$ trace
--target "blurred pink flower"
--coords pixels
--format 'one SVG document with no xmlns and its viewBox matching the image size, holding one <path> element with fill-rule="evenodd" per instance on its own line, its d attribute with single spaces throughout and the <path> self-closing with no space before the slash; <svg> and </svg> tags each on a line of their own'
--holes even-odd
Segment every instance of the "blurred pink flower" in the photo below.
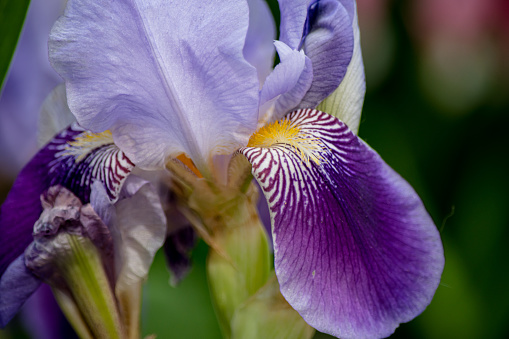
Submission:
<svg viewBox="0 0 509 339">
<path fill-rule="evenodd" d="M 445 112 L 453 114 L 461 114 L 470 112 L 487 100 L 493 88 L 497 81 L 498 69 L 501 65 L 501 54 L 503 43 L 497 40 L 496 32 L 500 29 L 500 24 L 507 26 L 507 1 L 503 0 L 418 0 L 410 7 L 412 11 L 408 22 L 410 31 L 416 42 L 419 54 L 419 77 L 424 92 L 433 104 Z M 505 19 L 501 20 L 502 15 Z"/>
<path fill-rule="evenodd" d="M 395 39 L 393 29 L 389 17 L 390 4 L 388 0 L 357 0 L 357 4 L 359 23 L 361 34 L 361 43 L 368 82 L 368 89 L 375 87 L 380 84 L 389 73 L 394 58 L 395 50 Z"/>
</svg>

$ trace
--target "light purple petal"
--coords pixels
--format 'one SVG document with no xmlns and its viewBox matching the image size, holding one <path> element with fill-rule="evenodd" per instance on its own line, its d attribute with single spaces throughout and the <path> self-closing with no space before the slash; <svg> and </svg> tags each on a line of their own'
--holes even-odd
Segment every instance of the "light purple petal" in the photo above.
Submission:
<svg viewBox="0 0 509 339">
<path fill-rule="evenodd" d="M 444 263 L 443 251 L 439 233 L 414 190 L 367 145 L 348 129 L 346 125 L 330 115 L 314 110 L 298 110 L 287 116 L 292 125 L 300 130 L 299 135 L 307 140 L 314 140 L 320 147 L 314 151 L 320 161 L 319 165 L 312 161 L 308 163 L 288 144 L 279 143 L 269 148 L 244 148 L 240 150 L 253 165 L 253 174 L 261 186 L 269 204 L 273 230 L 275 266 L 282 293 L 288 301 L 310 325 L 321 331 L 343 338 L 360 338 L 383 337 L 390 335 L 400 323 L 409 321 L 423 311 L 430 302 L 439 283 Z"/>
<path fill-rule="evenodd" d="M 255 69 L 243 58 L 243 49 L 249 22 L 248 4 L 244 2 L 190 0 L 169 3 L 163 0 L 149 1 L 69 0 L 64 16 L 57 21 L 50 36 L 50 58 L 53 65 L 66 81 L 69 106 L 80 124 L 93 131 L 111 129 L 115 141 L 135 163 L 147 168 L 161 167 L 169 157 L 184 152 L 191 157 L 199 169 L 205 168 L 213 154 L 229 152 L 240 144 L 245 144 L 250 133 L 256 128 L 259 86 Z"/>
<path fill-rule="evenodd" d="M 0 249 L 0 276 L 14 259 L 20 255 L 32 240 L 32 228 L 42 212 L 40 200 L 40 195 L 50 187 L 59 184 L 69 189 L 85 203 L 89 202 L 91 186 L 94 181 L 99 181 L 105 185 L 110 200 L 116 200 L 123 182 L 134 166 L 114 144 L 105 144 L 95 148 L 91 148 L 89 153 L 78 162 L 76 156 L 69 154 L 68 142 L 75 141 L 77 137 L 84 135 L 85 131 L 74 123 L 67 129 L 58 134 L 52 141 L 38 152 L 20 173 L 0 210 L 0 238 L 2 242 Z"/>
<path fill-rule="evenodd" d="M 274 110 L 270 113 L 273 120 L 278 120 L 293 109 L 298 106 L 304 96 L 310 87 L 313 77 L 311 62 L 303 53 L 292 49 L 282 42 L 276 41 L 275 43 L 281 62 L 277 65 L 272 73 L 268 76 L 260 94 L 260 109 L 262 113 L 267 111 Z"/>
<path fill-rule="evenodd" d="M 6 271 L 0 278 L 0 328 L 4 328 L 7 324 L 14 316 L 25 302 L 37 289 L 42 282 L 36 277 L 26 268 L 23 254 L 10 264 Z"/>
<path fill-rule="evenodd" d="M 64 0 L 46 0 L 42 1 L 31 1 L 17 47 L 11 63 L 4 87 L 0 95 L 0 157 L 1 161 L 0 170 L 13 175 L 17 174 L 20 170 L 37 151 L 36 135 L 37 125 L 37 117 L 41 104 L 50 91 L 62 80 L 52 68 L 48 59 L 48 47 L 47 43 L 50 30 L 54 22 L 63 11 L 64 5 Z"/>
<path fill-rule="evenodd" d="M 303 49 L 306 55 L 311 59 L 313 66 L 313 83 L 303 99 L 300 108 L 307 108 L 314 107 L 329 95 L 339 86 L 345 75 L 353 54 L 354 44 L 354 37 L 352 25 L 352 19 L 343 5 L 336 0 L 321 0 L 314 4 L 315 8 L 311 11 L 313 16 L 308 16 L 308 31 L 303 38 Z"/>
<path fill-rule="evenodd" d="M 123 290 L 128 290 L 129 286 L 144 281 L 155 254 L 158 249 L 162 247 L 166 234 L 166 219 L 159 196 L 151 183 L 134 175 L 130 175 L 123 186 L 117 202 L 113 206 L 103 186 L 94 184 L 92 192 L 91 203 L 101 218 L 106 221 L 113 236 L 115 244 L 115 261 L 117 274 L 116 291 Z"/>
<path fill-rule="evenodd" d="M 276 29 L 274 19 L 266 1 L 264 0 L 248 0 L 249 10 L 249 26 L 243 51 L 243 54 L 246 60 L 257 69 L 260 86 L 264 83 L 265 79 L 272 70 L 274 62 L 275 51 L 273 42 L 276 38 Z"/>
<path fill-rule="evenodd" d="M 319 105 L 317 109 L 328 113 L 336 117 L 345 123 L 351 131 L 357 134 L 359 128 L 360 120 L 366 89 L 364 68 L 360 42 L 360 34 L 357 15 L 354 7 L 354 19 L 352 23 L 354 34 L 354 49 L 351 62 L 348 66 L 346 73 L 338 88 L 323 101 Z"/>
<path fill-rule="evenodd" d="M 60 132 L 76 121 L 75 117 L 71 113 L 67 104 L 67 99 L 66 95 L 65 84 L 62 83 L 54 88 L 46 98 L 43 103 L 40 112 L 38 124 L 38 144 L 41 148 L 49 142 Z"/>
<path fill-rule="evenodd" d="M 308 13 L 308 6 L 315 0 L 278 0 L 281 14 L 280 31 L 280 36 L 279 40 L 287 44 L 291 49 L 298 49 L 300 46 Z"/>
<path fill-rule="evenodd" d="M 351 0 L 304 0 L 292 1 L 280 0 L 281 18 L 281 35 L 280 39 L 294 49 L 302 49 L 312 62 L 313 68 L 313 81 L 311 87 L 299 107 L 304 108 L 314 107 L 329 95 L 339 86 L 345 75 L 351 60 L 354 48 L 354 35 L 352 25 L 355 15 L 355 3 Z"/>
<path fill-rule="evenodd" d="M 163 210 L 160 199 L 155 189 L 152 184 L 136 176 L 131 176 L 127 179 L 122 191 L 124 197 L 115 204 L 117 219 L 116 217 L 115 228 L 119 230 L 122 238 L 122 259 L 123 265 L 117 283 L 116 290 L 126 289 L 131 285 L 142 282 L 146 279 L 150 267 L 156 252 L 162 247 L 166 236 L 166 217 Z"/>
</svg>

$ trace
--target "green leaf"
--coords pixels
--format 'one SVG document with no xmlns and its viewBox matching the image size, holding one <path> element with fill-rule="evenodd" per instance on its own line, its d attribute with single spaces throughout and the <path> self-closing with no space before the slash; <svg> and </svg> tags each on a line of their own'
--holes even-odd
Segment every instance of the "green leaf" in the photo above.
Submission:
<svg viewBox="0 0 509 339">
<path fill-rule="evenodd" d="M 30 0 L 0 0 L 0 30 L 1 34 L 0 43 L 0 90 L 2 89 L 5 78 L 21 32 L 28 8 Z"/>
</svg>

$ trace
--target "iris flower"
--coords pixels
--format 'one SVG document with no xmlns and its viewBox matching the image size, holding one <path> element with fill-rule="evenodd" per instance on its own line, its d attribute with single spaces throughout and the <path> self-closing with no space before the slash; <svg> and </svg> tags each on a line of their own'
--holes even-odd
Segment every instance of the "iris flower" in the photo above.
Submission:
<svg viewBox="0 0 509 339">
<path fill-rule="evenodd" d="M 90 241 L 98 250 L 113 294 L 116 298 L 116 305 L 122 312 L 122 321 L 131 327 L 120 329 L 129 331 L 129 335 L 137 332 L 141 282 L 147 277 L 149 267 L 156 252 L 162 245 L 166 235 L 166 219 L 159 197 L 151 183 L 137 176 L 130 174 L 134 166 L 114 144 L 108 133 L 93 135 L 74 122 L 66 127 L 73 119 L 65 101 L 65 88 L 60 84 L 47 98 L 42 108 L 39 139 L 44 146 L 21 171 L 0 211 L 0 327 L 5 326 L 28 298 L 44 282 L 50 284 L 54 290 L 70 294 L 73 302 L 78 304 L 76 295 L 84 292 L 67 286 L 66 274 L 69 274 L 67 267 L 61 264 L 69 254 L 71 246 L 67 236 L 76 236 L 83 241 Z M 60 305 L 69 304 L 60 292 Z M 97 334 L 93 326 L 85 330 Z M 83 335 L 83 328 L 76 328 Z"/>
<path fill-rule="evenodd" d="M 115 143 L 135 165 L 147 170 L 164 168 L 168 162 L 179 159 L 202 180 L 224 185 L 229 160 L 244 155 L 252 165 L 252 174 L 262 188 L 270 209 L 276 274 L 285 300 L 315 329 L 343 338 L 383 337 L 390 335 L 400 323 L 413 319 L 429 304 L 439 283 L 444 263 L 443 251 L 438 231 L 415 191 L 364 142 L 356 136 L 365 89 L 355 2 L 351 0 L 280 0 L 281 22 L 279 40 L 274 43 L 281 62 L 272 70 L 273 22 L 265 2 L 258 0 L 212 1 L 69 0 L 64 14 L 56 23 L 50 36 L 50 59 L 55 69 L 65 79 L 69 106 L 81 126 L 95 133 L 110 131 Z"/>
</svg>

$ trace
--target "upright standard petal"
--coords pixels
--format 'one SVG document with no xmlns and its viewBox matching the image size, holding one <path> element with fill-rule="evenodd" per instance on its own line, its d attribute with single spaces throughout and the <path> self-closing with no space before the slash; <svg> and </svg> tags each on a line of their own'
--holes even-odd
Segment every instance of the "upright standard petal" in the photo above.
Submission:
<svg viewBox="0 0 509 339">
<path fill-rule="evenodd" d="M 352 25 L 354 34 L 354 48 L 352 58 L 343 79 L 337 89 L 318 105 L 317 109 L 328 113 L 336 117 L 345 123 L 353 133 L 358 134 L 359 125 L 366 88 L 364 68 L 360 40 L 360 34 L 356 9 L 354 8 Z"/>
<path fill-rule="evenodd" d="M 354 36 L 352 26 L 352 22 L 354 18 L 354 0 L 304 0 L 292 1 L 280 0 L 281 18 L 281 35 L 280 39 L 294 49 L 302 49 L 312 62 L 313 68 L 313 81 L 311 87 L 303 99 L 300 107 L 304 108 L 315 107 L 338 87 L 345 75 L 351 60 L 354 48 Z"/>
<path fill-rule="evenodd" d="M 95 181 L 100 181 L 105 187 L 110 200 L 115 201 L 125 179 L 134 167 L 133 163 L 113 143 L 111 138 L 106 133 L 95 137 L 82 129 L 77 124 L 73 124 L 59 134 L 49 143 L 37 153 L 34 157 L 21 171 L 0 210 L 0 238 L 2 242 L 0 249 L 0 277 L 11 262 L 23 252 L 26 247 L 32 240 L 32 230 L 34 223 L 38 220 L 42 210 L 40 202 L 40 195 L 50 187 L 59 184 L 69 189 L 85 203 L 90 201 L 91 184 Z"/>
<path fill-rule="evenodd" d="M 278 0 L 281 14 L 280 33 L 280 40 L 287 44 L 291 49 L 298 49 L 300 45 L 303 36 L 304 28 L 308 14 L 308 7 L 315 0 Z"/>
<path fill-rule="evenodd" d="M 270 113 L 266 116 L 260 116 L 262 122 L 272 121 L 281 119 L 284 115 L 297 107 L 310 87 L 313 79 L 313 75 L 311 62 L 302 51 L 293 50 L 282 42 L 276 40 L 275 44 L 281 61 L 267 78 L 265 83 L 260 93 L 260 110 L 261 114 Z"/>
<path fill-rule="evenodd" d="M 276 38 L 276 28 L 273 16 L 267 3 L 265 0 L 248 0 L 249 10 L 249 26 L 243 51 L 244 56 L 247 61 L 257 69 L 260 86 L 264 83 L 266 77 L 269 75 L 273 68 L 275 52 L 273 42 Z"/>
<path fill-rule="evenodd" d="M 400 323 L 409 321 L 423 311 L 430 302 L 439 283 L 444 263 L 443 251 L 439 234 L 421 201 L 410 185 L 388 166 L 375 151 L 352 133 L 344 123 L 325 113 L 314 110 L 298 110 L 288 115 L 284 120 L 257 132 L 251 139 L 249 147 L 240 150 L 253 165 L 252 172 L 264 191 L 270 209 L 274 243 L 275 269 L 284 296 L 309 324 L 321 331 L 343 338 L 360 338 L 383 337 L 390 335 Z"/>
<path fill-rule="evenodd" d="M 166 1 L 162 0 L 148 1 L 133 0 L 111 1 L 69 0 L 65 14 L 56 23 L 50 36 L 50 58 L 53 65 L 66 81 L 69 106 L 81 125 L 93 131 L 112 130 L 115 142 L 135 163 L 146 168 L 162 167 L 169 156 L 177 156 L 184 151 L 201 171 L 206 166 L 213 154 L 230 152 L 247 141 L 249 134 L 256 128 L 259 86 L 255 68 L 244 59 L 243 52 L 249 19 L 247 2 L 214 0 Z"/>
<path fill-rule="evenodd" d="M 336 0 L 321 0 L 312 4 L 308 11 L 308 15 L 302 41 L 302 47 L 307 56 L 311 59 L 313 66 L 313 82 L 311 87 L 304 97 L 300 107 L 305 108 L 315 107 L 338 87 L 342 81 L 347 71 L 347 68 L 351 61 L 354 48 L 354 36 L 352 26 L 352 20 L 349 15 L 347 10 L 341 3 Z"/>
</svg>

